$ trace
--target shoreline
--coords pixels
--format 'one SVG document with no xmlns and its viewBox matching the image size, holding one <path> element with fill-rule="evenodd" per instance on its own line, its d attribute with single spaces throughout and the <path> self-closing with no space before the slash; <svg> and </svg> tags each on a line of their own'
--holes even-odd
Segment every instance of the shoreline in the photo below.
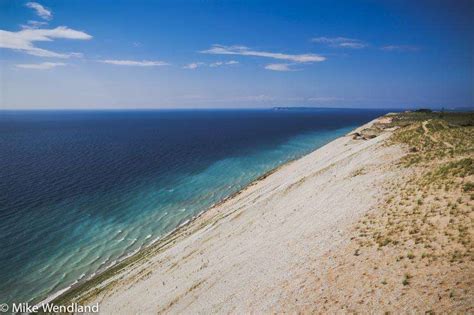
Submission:
<svg viewBox="0 0 474 315">
<path fill-rule="evenodd" d="M 235 198 L 245 192 L 246 190 L 275 173 L 284 167 L 302 158 L 327 145 L 338 138 L 346 136 L 377 121 L 380 117 L 368 122 L 361 126 L 357 127 L 348 133 L 337 138 L 325 144 L 321 147 L 315 149 L 299 157 L 291 159 L 259 176 L 240 189 L 212 205 L 180 223 L 170 231 L 157 238 L 151 243 L 130 253 L 121 259 L 112 264 L 101 271 L 96 272 L 88 277 L 82 277 L 69 286 L 54 293 L 34 305 L 41 305 L 49 303 L 59 304 L 63 305 L 73 301 L 75 297 L 83 291 L 94 285 L 101 283 L 106 278 L 111 277 L 128 266 L 133 264 L 139 261 L 150 252 L 156 250 L 155 254 L 166 249 L 165 246 L 176 237 L 177 238 L 182 230 L 194 223 L 208 212 Z"/>
<path fill-rule="evenodd" d="M 40 305 L 47 303 L 52 303 L 61 305 L 65 305 L 72 302 L 87 302 L 89 298 L 87 292 L 92 289 L 101 291 L 107 288 L 108 283 L 113 277 L 149 257 L 157 255 L 170 247 L 182 237 L 185 237 L 192 233 L 203 228 L 212 223 L 203 220 L 206 215 L 211 216 L 210 212 L 243 194 L 251 188 L 282 169 L 296 162 L 329 145 L 335 141 L 341 138 L 347 137 L 361 130 L 369 128 L 387 115 L 377 118 L 364 124 L 320 147 L 300 157 L 288 161 L 263 174 L 244 187 L 190 218 L 185 220 L 172 230 L 159 238 L 154 242 L 145 247 L 141 248 L 119 261 L 100 272 L 82 281 L 80 279 L 69 287 L 63 289 L 35 304 Z M 198 222 L 201 220 L 205 222 Z"/>
<path fill-rule="evenodd" d="M 137 257 L 148 253 L 145 251 L 159 250 L 157 251 L 165 250 L 164 245 L 168 245 L 168 241 L 188 226 L 191 225 L 206 213 L 214 208 L 219 206 L 243 193 L 245 190 L 263 180 L 283 167 L 299 159 L 300 158 L 295 158 L 284 163 L 259 176 L 244 187 L 219 201 L 210 207 L 185 220 L 173 229 L 162 236 L 155 239 L 153 242 L 146 246 L 138 249 L 130 253 L 123 258 L 117 261 L 103 270 L 91 275 L 91 276 L 83 281 L 81 281 L 84 277 L 78 280 L 70 286 L 56 292 L 52 294 L 43 300 L 34 305 L 41 305 L 49 303 L 58 304 L 63 304 L 68 303 L 69 295 L 75 295 L 77 290 L 80 292 L 84 290 L 83 286 L 89 287 L 89 282 L 96 282 L 102 281 L 102 278 L 110 275 L 108 273 L 114 274 L 120 270 L 140 260 L 143 257 Z M 66 303 L 62 301 L 66 299 Z"/>
</svg>

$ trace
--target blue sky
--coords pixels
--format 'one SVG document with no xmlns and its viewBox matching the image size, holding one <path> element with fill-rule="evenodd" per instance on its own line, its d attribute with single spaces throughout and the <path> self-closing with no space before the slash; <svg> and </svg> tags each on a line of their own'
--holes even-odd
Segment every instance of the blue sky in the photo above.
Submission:
<svg viewBox="0 0 474 315">
<path fill-rule="evenodd" d="M 388 108 L 403 107 L 474 107 L 474 1 L 229 1 L 92 1 L 72 0 L 64 1 L 40 0 L 36 1 L 0 0 L 0 109 L 45 108 L 250 108 L 279 106 L 354 107 Z"/>
</svg>

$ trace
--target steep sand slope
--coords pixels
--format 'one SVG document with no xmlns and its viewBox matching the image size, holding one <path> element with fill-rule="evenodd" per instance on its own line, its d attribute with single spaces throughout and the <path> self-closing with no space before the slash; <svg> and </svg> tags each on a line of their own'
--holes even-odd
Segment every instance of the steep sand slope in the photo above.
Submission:
<svg viewBox="0 0 474 315">
<path fill-rule="evenodd" d="M 315 261 L 309 261 L 281 286 L 286 293 L 275 310 L 286 313 L 334 313 L 338 312 L 361 313 L 402 313 L 415 314 L 422 313 L 461 314 L 474 313 L 474 113 L 434 113 L 412 112 L 395 115 L 391 124 L 400 127 L 386 144 L 404 144 L 408 150 L 401 160 L 391 167 L 400 175 L 384 184 L 385 196 L 375 207 L 354 224 L 348 236 L 349 242 Z"/>
<path fill-rule="evenodd" d="M 293 294 L 286 284 L 330 252 L 348 243 L 348 228 L 375 205 L 383 196 L 382 184 L 400 175 L 401 170 L 391 167 L 403 154 L 404 150 L 399 145 L 385 146 L 385 141 L 393 131 L 386 130 L 380 136 L 367 140 L 356 140 L 350 135 L 338 139 L 300 159 L 285 165 L 266 177 L 249 186 L 240 193 L 208 211 L 196 220 L 179 230 L 165 246 L 150 251 L 142 258 L 117 271 L 111 276 L 96 282 L 90 289 L 81 290 L 72 300 L 93 303 L 99 302 L 101 312 L 110 314 L 141 313 L 190 313 L 268 312 L 281 310 L 280 301 Z"/>
</svg>

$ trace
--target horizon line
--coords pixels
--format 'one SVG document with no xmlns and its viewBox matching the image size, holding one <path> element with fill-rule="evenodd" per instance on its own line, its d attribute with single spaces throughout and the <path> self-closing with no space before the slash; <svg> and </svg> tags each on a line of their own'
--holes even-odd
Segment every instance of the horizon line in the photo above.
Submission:
<svg viewBox="0 0 474 315">
<path fill-rule="evenodd" d="M 433 110 L 440 109 L 450 110 L 461 109 L 469 109 L 474 110 L 474 105 L 460 106 L 417 106 L 398 106 L 379 108 L 381 107 L 349 107 L 307 106 L 278 106 L 256 107 L 132 107 L 128 108 L 124 107 L 109 107 L 87 108 L 82 107 L 70 108 L 0 108 L 0 112 L 3 111 L 150 111 L 173 110 L 257 110 L 280 109 L 337 109 L 382 110 L 403 110 L 424 109 L 424 108 Z"/>
</svg>

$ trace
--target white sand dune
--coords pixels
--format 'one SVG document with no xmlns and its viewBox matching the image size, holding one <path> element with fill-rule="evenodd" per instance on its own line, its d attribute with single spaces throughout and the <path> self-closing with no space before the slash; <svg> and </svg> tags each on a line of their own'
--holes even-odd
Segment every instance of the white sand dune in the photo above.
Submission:
<svg viewBox="0 0 474 315">
<path fill-rule="evenodd" d="M 354 140 L 350 135 L 339 138 L 306 156 L 283 166 L 268 176 L 254 183 L 235 196 L 211 209 L 190 224 L 181 229 L 173 242 L 144 259 L 136 261 L 111 278 L 99 285 L 103 289 L 86 300 L 91 304 L 99 302 L 101 312 L 108 314 L 152 313 L 199 314 L 285 311 L 285 306 L 279 303 L 293 293 L 283 284 L 290 282 L 295 273 L 299 274 L 327 253 L 348 241 L 347 228 L 363 214 L 370 210 L 383 195 L 382 183 L 397 175 L 389 166 L 403 155 L 402 147 L 382 145 L 392 132 L 387 130 L 371 140 Z"/>
</svg>

